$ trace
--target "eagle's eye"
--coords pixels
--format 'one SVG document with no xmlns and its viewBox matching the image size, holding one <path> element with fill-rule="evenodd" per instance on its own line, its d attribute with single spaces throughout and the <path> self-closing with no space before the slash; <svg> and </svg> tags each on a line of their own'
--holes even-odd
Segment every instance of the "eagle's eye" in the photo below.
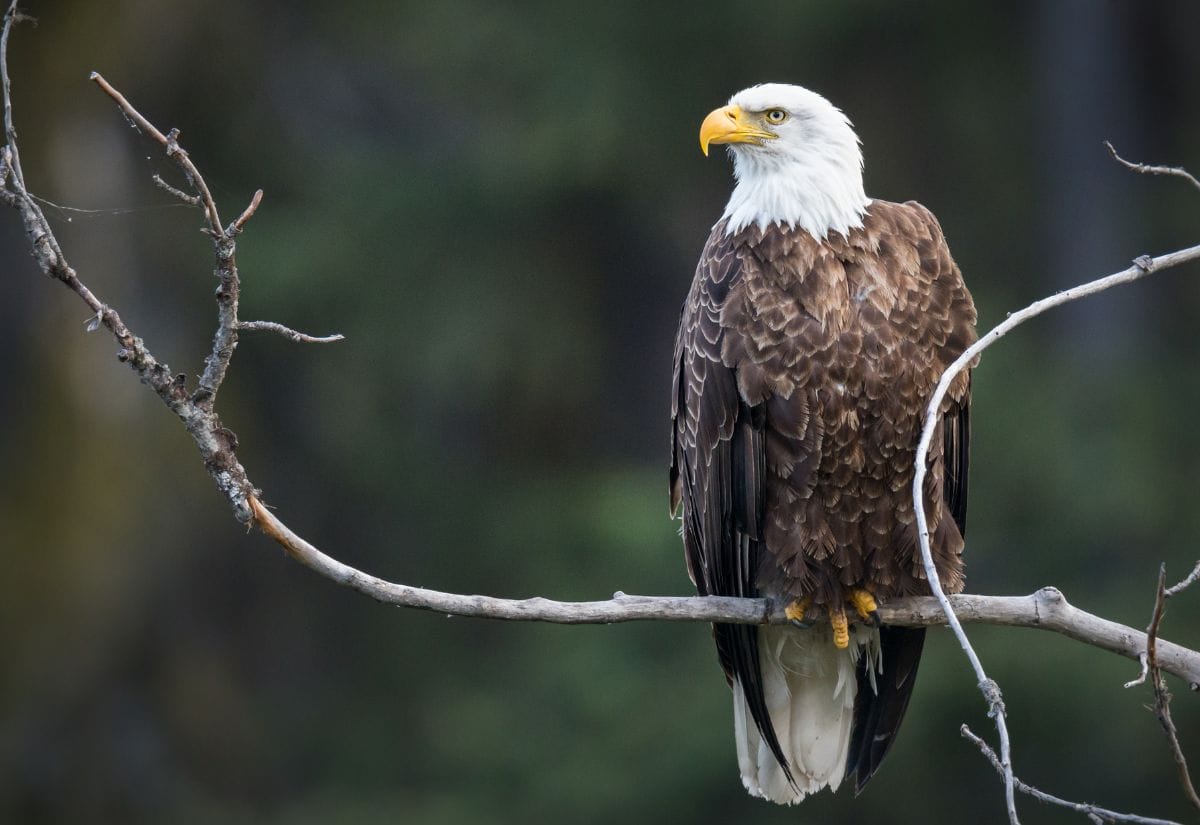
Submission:
<svg viewBox="0 0 1200 825">
<path fill-rule="evenodd" d="M 776 108 L 767 111 L 765 116 L 770 123 L 778 125 L 786 121 L 788 114 L 786 111 Z"/>
</svg>

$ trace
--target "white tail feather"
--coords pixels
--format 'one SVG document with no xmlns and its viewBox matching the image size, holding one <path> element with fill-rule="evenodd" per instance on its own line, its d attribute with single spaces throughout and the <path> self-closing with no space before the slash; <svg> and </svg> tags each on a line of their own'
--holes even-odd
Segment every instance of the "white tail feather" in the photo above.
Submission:
<svg viewBox="0 0 1200 825">
<path fill-rule="evenodd" d="M 872 681 L 879 663 L 879 630 L 855 625 L 848 650 L 836 649 L 827 625 L 805 630 L 779 625 L 759 629 L 759 654 L 765 703 L 783 754 L 787 757 L 795 785 L 790 784 L 773 753 L 761 737 L 751 715 L 740 683 L 734 683 L 735 737 L 742 782 L 751 794 L 782 804 L 794 804 L 825 787 L 836 791 L 843 777 L 847 759 L 857 688 L 856 665 L 860 655 L 867 654 Z"/>
</svg>

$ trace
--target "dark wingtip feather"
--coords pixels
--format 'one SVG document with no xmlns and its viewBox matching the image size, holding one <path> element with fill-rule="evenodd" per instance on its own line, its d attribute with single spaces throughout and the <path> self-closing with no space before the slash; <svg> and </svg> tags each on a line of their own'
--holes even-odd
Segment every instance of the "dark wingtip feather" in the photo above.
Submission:
<svg viewBox="0 0 1200 825">
<path fill-rule="evenodd" d="M 870 679 L 866 672 L 867 658 L 861 660 L 858 676 L 858 692 L 855 705 L 855 716 L 846 768 L 846 778 L 854 778 L 855 795 L 859 794 L 878 769 L 892 746 L 910 700 L 925 639 L 925 628 L 885 627 L 880 629 L 883 672 L 876 674 L 877 693 L 872 691 Z"/>
</svg>

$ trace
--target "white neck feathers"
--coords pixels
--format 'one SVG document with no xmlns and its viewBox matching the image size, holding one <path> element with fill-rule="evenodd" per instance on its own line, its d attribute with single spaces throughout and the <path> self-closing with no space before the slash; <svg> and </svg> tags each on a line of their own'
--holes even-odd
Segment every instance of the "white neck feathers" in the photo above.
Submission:
<svg viewBox="0 0 1200 825">
<path fill-rule="evenodd" d="M 729 144 L 737 183 L 724 212 L 730 234 L 756 223 L 762 230 L 774 223 L 802 229 L 821 240 L 831 232 L 845 234 L 861 225 L 870 200 L 865 196 L 862 173 L 863 164 L 859 140 L 846 116 L 820 95 L 796 86 L 767 84 L 746 89 L 733 97 L 730 103 L 752 113 L 779 107 L 789 112 L 788 119 L 773 130 L 776 136 L 762 142 Z"/>
<path fill-rule="evenodd" d="M 810 159 L 807 163 L 775 158 L 745 158 L 746 150 L 733 149 L 737 183 L 721 217 L 728 220 L 727 231 L 732 234 L 754 223 L 762 230 L 774 223 L 802 229 L 822 240 L 832 231 L 846 235 L 852 229 L 862 226 L 863 216 L 870 202 L 864 191 L 860 169 L 839 167 L 825 159 Z M 774 160 L 774 164 L 763 164 L 763 160 Z"/>
</svg>

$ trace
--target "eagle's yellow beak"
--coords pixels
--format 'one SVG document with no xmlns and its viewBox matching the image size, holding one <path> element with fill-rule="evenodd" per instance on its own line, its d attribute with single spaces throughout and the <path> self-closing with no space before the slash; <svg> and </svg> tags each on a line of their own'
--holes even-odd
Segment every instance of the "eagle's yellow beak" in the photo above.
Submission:
<svg viewBox="0 0 1200 825">
<path fill-rule="evenodd" d="M 729 105 L 712 111 L 702 122 L 699 138 L 702 151 L 707 157 L 709 144 L 738 143 L 758 143 L 778 137 L 773 133 L 767 131 L 757 124 L 737 105 Z"/>
</svg>

